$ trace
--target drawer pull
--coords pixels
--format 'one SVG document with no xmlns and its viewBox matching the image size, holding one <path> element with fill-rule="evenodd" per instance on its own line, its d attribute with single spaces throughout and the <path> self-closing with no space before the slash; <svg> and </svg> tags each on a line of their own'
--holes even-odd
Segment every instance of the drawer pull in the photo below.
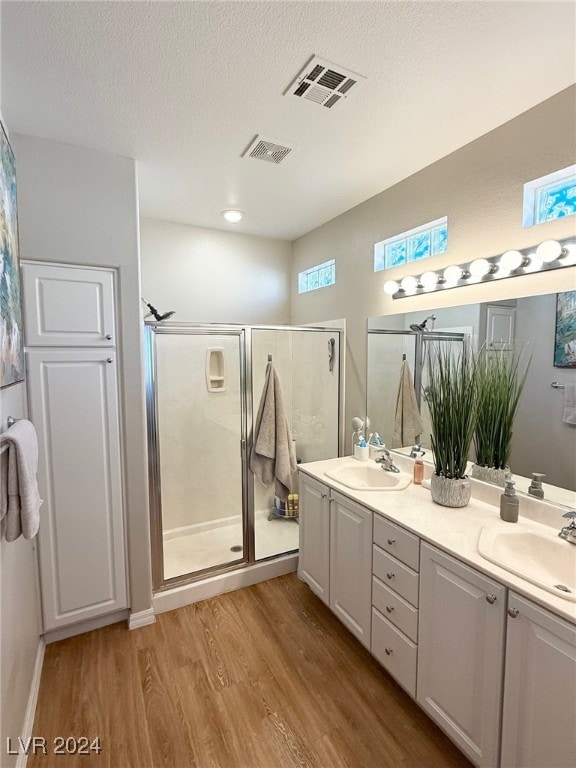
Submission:
<svg viewBox="0 0 576 768">
<path fill-rule="evenodd" d="M 395 575 L 394 572 L 387 572 L 387 578 L 390 579 L 394 578 Z"/>
<path fill-rule="evenodd" d="M 391 648 L 385 648 L 385 651 L 386 655 L 390 656 L 393 652 L 393 649 Z"/>
<path fill-rule="evenodd" d="M 321 498 L 327 498 L 327 494 L 325 493 L 321 493 Z"/>
<path fill-rule="evenodd" d="M 490 604 L 494 604 L 497 600 L 497 596 L 493 594 L 488 594 L 490 595 L 486 595 L 486 601 Z"/>
<path fill-rule="evenodd" d="M 388 545 L 392 545 L 396 543 L 396 540 L 393 538 L 388 538 L 387 541 Z"/>
<path fill-rule="evenodd" d="M 512 618 L 516 618 L 519 614 L 520 613 L 518 608 L 513 607 L 508 609 L 508 615 Z"/>
<path fill-rule="evenodd" d="M 107 339 L 105 340 L 112 340 L 112 335 L 110 334 L 106 334 L 105 338 Z"/>
<path fill-rule="evenodd" d="M 394 607 L 392 606 L 386 606 L 386 610 L 389 614 L 393 612 L 394 611 Z"/>
<path fill-rule="evenodd" d="M 107 358 L 106 362 L 110 364 L 111 363 L 113 362 L 113 358 L 109 358 L 111 357 Z"/>
</svg>

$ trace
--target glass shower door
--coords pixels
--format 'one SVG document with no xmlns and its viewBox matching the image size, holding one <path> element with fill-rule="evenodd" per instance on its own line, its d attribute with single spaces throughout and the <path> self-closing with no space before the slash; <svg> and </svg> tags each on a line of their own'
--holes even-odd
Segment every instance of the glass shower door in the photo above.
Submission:
<svg viewBox="0 0 576 768">
<path fill-rule="evenodd" d="M 163 582 L 245 561 L 244 490 L 243 454 L 244 450 L 243 331 L 219 333 L 191 329 L 179 330 L 160 326 L 154 329 L 155 420 L 158 474 L 155 495 L 160 507 L 156 515 L 156 536 L 161 538 L 162 568 Z M 155 585 L 159 586 L 160 564 L 155 567 Z"/>
</svg>

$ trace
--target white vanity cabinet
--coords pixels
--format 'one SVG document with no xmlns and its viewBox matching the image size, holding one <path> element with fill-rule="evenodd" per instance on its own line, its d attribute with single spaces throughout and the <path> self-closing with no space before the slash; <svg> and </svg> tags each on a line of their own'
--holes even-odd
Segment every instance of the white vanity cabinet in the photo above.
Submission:
<svg viewBox="0 0 576 768">
<path fill-rule="evenodd" d="M 372 512 L 300 472 L 299 480 L 300 514 L 300 547 L 298 575 L 332 610 L 345 625 L 366 647 L 370 647 Z"/>
<path fill-rule="evenodd" d="M 373 545 L 372 625 L 371 652 L 408 693 L 414 697 L 416 693 L 419 585 L 419 556 L 420 542 L 419 538 L 375 513 L 374 518 Z"/>
<path fill-rule="evenodd" d="M 372 563 L 371 557 L 372 539 L 372 512 L 333 491 L 329 500 L 330 510 L 330 608 L 365 647 L 370 648 L 371 603 L 370 597 L 371 593 Z"/>
<path fill-rule="evenodd" d="M 298 575 L 326 605 L 330 606 L 330 517 L 329 490 L 326 486 L 299 472 L 299 552 Z"/>
<path fill-rule="evenodd" d="M 491 768 L 499 764 L 501 694 L 506 604 L 506 588 L 426 543 L 422 544 L 421 551 L 417 701 L 427 713 L 476 765 Z"/>
<path fill-rule="evenodd" d="M 566 768 L 576 765 L 576 627 L 514 593 L 510 593 L 508 601 L 506 656 L 502 734 L 502 767 L 507 768 Z"/>
<path fill-rule="evenodd" d="M 117 378 L 118 354 L 114 345 L 113 270 L 101 270 L 46 264 L 23 264 L 23 288 L 26 311 L 26 359 L 30 418 L 38 432 L 39 448 L 38 482 L 42 504 L 38 540 L 39 567 L 44 633 L 124 610 L 127 606 L 127 580 L 126 576 L 120 421 Z"/>
</svg>

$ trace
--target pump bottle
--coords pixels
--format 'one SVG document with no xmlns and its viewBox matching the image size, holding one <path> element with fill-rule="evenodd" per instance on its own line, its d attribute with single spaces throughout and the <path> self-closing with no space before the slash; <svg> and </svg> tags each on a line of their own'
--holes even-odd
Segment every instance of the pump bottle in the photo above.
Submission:
<svg viewBox="0 0 576 768">
<path fill-rule="evenodd" d="M 507 478 L 505 490 L 500 499 L 500 516 L 503 521 L 514 523 L 518 521 L 519 500 L 514 489 L 515 482 Z"/>
</svg>

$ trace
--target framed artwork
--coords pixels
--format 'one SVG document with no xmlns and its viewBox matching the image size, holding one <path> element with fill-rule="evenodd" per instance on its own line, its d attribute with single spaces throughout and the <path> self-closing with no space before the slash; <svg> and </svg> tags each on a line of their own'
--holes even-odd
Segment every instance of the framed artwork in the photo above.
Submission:
<svg viewBox="0 0 576 768">
<path fill-rule="evenodd" d="M 18 256 L 18 237 L 15 159 L 2 124 L 0 123 L 0 282 L 0 301 L 1 317 L 0 340 L 1 346 L 0 387 L 4 387 L 23 380 L 25 376 L 22 328 L 20 278 Z"/>
<path fill-rule="evenodd" d="M 576 290 L 564 292 L 557 294 L 554 364 L 555 367 L 566 368 L 576 368 Z"/>
</svg>

